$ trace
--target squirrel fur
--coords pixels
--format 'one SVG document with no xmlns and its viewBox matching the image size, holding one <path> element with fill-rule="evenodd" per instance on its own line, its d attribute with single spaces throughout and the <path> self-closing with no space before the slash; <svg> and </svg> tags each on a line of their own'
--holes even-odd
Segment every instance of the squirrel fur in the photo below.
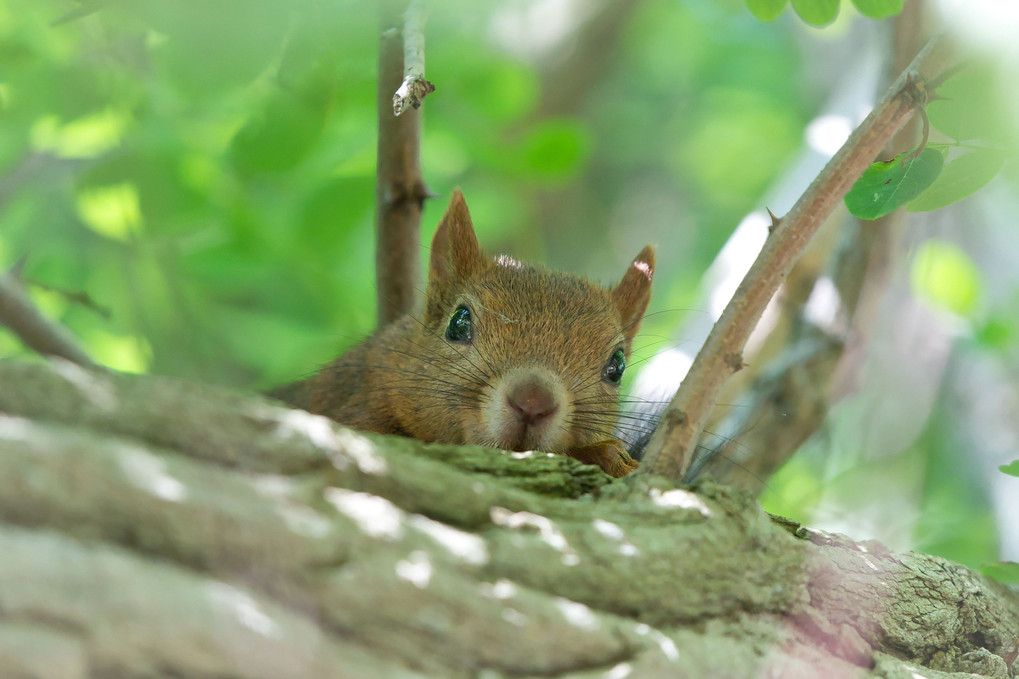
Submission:
<svg viewBox="0 0 1019 679">
<path fill-rule="evenodd" d="M 358 429 L 412 437 L 431 442 L 483 445 L 516 451 L 535 450 L 569 455 L 620 478 L 638 466 L 613 434 L 619 414 L 619 381 L 650 297 L 655 250 L 649 245 L 637 255 L 617 285 L 609 290 L 577 276 L 525 266 L 506 256 L 488 258 L 481 252 L 462 192 L 456 190 L 433 238 L 424 312 L 422 316 L 404 315 L 325 366 L 317 375 L 275 391 L 276 398 Z"/>
</svg>

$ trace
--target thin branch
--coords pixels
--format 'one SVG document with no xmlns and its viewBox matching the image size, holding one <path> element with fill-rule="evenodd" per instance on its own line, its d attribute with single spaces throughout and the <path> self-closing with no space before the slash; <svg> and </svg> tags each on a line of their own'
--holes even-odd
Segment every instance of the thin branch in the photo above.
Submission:
<svg viewBox="0 0 1019 679">
<path fill-rule="evenodd" d="M 49 320 L 40 313 L 25 294 L 18 282 L 10 274 L 2 274 L 0 278 L 0 323 L 6 326 L 29 347 L 42 354 L 62 357 L 88 369 L 99 368 L 78 345 L 69 332 L 64 327 Z"/>
<path fill-rule="evenodd" d="M 649 446 L 641 471 L 681 480 L 690 461 L 692 451 L 723 385 L 731 375 L 742 368 L 745 344 L 767 305 L 817 230 L 845 194 L 873 161 L 885 144 L 927 101 L 927 81 L 943 72 L 952 52 L 945 37 L 940 35 L 931 40 L 822 171 L 773 232 L 711 332 L 679 390 L 663 416 Z"/>
<path fill-rule="evenodd" d="M 421 123 L 420 111 L 412 107 L 406 110 L 399 118 L 394 115 L 392 94 L 404 78 L 404 42 L 401 38 L 399 2 L 391 0 L 382 4 L 382 30 L 379 46 L 379 66 L 377 96 L 378 130 L 376 201 L 376 266 L 378 325 L 382 327 L 415 308 L 419 284 L 420 222 L 424 200 L 431 195 L 423 180 L 420 167 L 420 145 Z M 423 37 L 420 44 L 421 65 L 423 70 Z"/>
<path fill-rule="evenodd" d="M 854 379 L 860 368 L 859 358 L 870 334 L 871 313 L 855 313 L 861 301 L 872 310 L 889 285 L 888 266 L 906 214 L 900 210 L 875 221 L 854 219 L 844 210 L 836 210 L 811 240 L 807 250 L 797 262 L 780 290 L 779 318 L 760 347 L 748 360 L 750 367 L 734 375 L 723 388 L 719 402 L 745 404 L 736 409 L 715 408 L 698 443 L 697 452 L 686 473 L 686 481 L 693 481 L 700 467 L 716 480 L 759 493 L 765 488 L 767 479 L 821 426 L 828 411 L 847 391 L 836 383 Z M 925 28 L 923 5 L 917 0 L 910 0 L 892 21 L 889 61 L 882 70 L 882 89 L 895 80 L 932 35 Z M 841 307 L 838 320 L 822 329 L 804 316 L 805 306 L 820 276 L 826 276 L 835 282 Z M 889 142 L 881 155 L 891 158 L 916 146 L 916 117 Z M 772 215 L 772 232 L 778 218 Z"/>
<path fill-rule="evenodd" d="M 435 90 L 434 85 L 425 79 L 425 46 L 424 27 L 431 4 L 431 0 L 411 0 L 404 15 L 403 43 L 404 53 L 404 80 L 393 97 L 393 114 L 399 117 L 409 104 L 414 109 L 419 108 L 425 96 Z"/>
<path fill-rule="evenodd" d="M 111 320 L 112 316 L 112 312 L 110 308 L 102 305 L 91 298 L 86 292 L 67 289 L 32 279 L 22 279 L 23 283 L 27 284 L 35 288 L 55 293 L 70 303 L 87 309 L 107 321 Z"/>
</svg>

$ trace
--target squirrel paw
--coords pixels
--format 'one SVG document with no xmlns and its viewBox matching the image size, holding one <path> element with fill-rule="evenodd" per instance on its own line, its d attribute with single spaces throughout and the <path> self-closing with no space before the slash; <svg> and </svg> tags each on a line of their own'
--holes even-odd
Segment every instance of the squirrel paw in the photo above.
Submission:
<svg viewBox="0 0 1019 679">
<path fill-rule="evenodd" d="M 567 451 L 566 455 L 587 464 L 597 465 L 608 474 L 615 478 L 622 478 L 638 468 L 638 462 L 631 457 L 621 441 L 612 439 L 600 442 Z"/>
</svg>

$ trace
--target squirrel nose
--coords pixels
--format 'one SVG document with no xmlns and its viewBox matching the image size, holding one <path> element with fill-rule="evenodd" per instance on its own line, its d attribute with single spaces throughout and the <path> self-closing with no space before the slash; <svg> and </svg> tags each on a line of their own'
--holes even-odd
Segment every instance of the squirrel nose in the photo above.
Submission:
<svg viewBox="0 0 1019 679">
<path fill-rule="evenodd" d="M 516 385 L 508 392 L 506 398 L 508 404 L 520 421 L 526 425 L 533 425 L 557 412 L 559 406 L 552 392 L 544 385 L 535 381 L 528 381 Z"/>
</svg>

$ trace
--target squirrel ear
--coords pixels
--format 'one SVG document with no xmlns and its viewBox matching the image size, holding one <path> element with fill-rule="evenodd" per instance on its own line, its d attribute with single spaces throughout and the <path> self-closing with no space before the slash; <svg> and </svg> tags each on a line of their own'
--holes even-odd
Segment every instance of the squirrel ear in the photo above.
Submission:
<svg viewBox="0 0 1019 679">
<path fill-rule="evenodd" d="M 429 271 L 429 287 L 436 285 L 443 287 L 452 280 L 467 278 L 484 266 L 484 259 L 479 246 L 465 200 L 461 191 L 458 187 L 454 191 L 449 204 L 432 240 Z"/>
<path fill-rule="evenodd" d="M 655 251 L 653 246 L 647 244 L 633 261 L 621 281 L 612 291 L 612 295 L 619 311 L 623 325 L 624 336 L 631 340 L 636 333 L 648 304 L 650 298 L 653 273 L 655 262 Z"/>
</svg>

